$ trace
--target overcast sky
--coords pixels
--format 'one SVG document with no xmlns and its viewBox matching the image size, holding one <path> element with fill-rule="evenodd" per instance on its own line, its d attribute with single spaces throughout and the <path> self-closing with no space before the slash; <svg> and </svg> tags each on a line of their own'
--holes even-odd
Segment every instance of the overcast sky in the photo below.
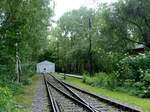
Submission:
<svg viewBox="0 0 150 112">
<path fill-rule="evenodd" d="M 55 15 L 54 19 L 56 20 L 61 17 L 64 13 L 65 12 L 69 11 L 73 9 L 77 9 L 81 7 L 82 6 L 86 6 L 91 8 L 96 7 L 97 3 L 102 3 L 107 2 L 108 3 L 115 2 L 118 0 L 55 0 L 56 5 L 55 8 Z"/>
</svg>

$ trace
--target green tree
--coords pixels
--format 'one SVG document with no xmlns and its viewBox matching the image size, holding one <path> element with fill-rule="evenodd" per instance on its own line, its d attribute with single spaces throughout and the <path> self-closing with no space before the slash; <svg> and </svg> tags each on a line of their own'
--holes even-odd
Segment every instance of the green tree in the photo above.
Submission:
<svg viewBox="0 0 150 112">
<path fill-rule="evenodd" d="M 46 39 L 48 35 L 48 26 L 50 26 L 51 16 L 52 18 L 53 12 L 52 7 L 48 4 L 53 2 L 49 0 L 19 0 L 10 0 L 12 1 L 6 0 L 1 0 L 0 3 L 0 55 L 0 64 L 1 68 L 0 71 L 0 75 L 5 74 L 4 76 L 9 75 L 11 80 L 15 80 L 18 82 L 24 79 L 20 79 L 23 78 L 26 74 L 28 72 L 32 70 L 33 72 L 33 66 L 36 61 L 37 61 L 38 55 L 39 54 L 46 43 Z"/>
<path fill-rule="evenodd" d="M 147 47 L 150 48 L 150 41 L 149 37 L 150 33 L 149 29 L 150 29 L 149 21 L 150 17 L 149 14 L 150 10 L 149 5 L 150 5 L 150 1 L 142 0 L 120 0 L 119 2 L 114 5 L 114 7 L 115 7 L 113 11 L 115 13 L 113 14 L 117 19 L 117 20 L 121 21 L 121 22 L 126 24 L 127 33 L 128 35 L 125 39 L 132 42 L 139 44 L 143 44 Z"/>
</svg>

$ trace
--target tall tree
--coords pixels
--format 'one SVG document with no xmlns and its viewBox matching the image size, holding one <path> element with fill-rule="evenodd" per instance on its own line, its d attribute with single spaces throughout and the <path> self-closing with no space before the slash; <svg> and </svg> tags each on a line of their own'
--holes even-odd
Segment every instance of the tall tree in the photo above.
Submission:
<svg viewBox="0 0 150 112">
<path fill-rule="evenodd" d="M 115 16 L 120 20 L 125 23 L 126 23 L 127 32 L 128 34 L 128 38 L 124 38 L 135 43 L 142 44 L 143 44 L 147 47 L 150 48 L 150 37 L 149 39 L 150 31 L 150 24 L 149 19 L 150 21 L 150 17 L 149 15 L 150 11 L 149 4 L 150 6 L 150 1 L 142 0 L 121 0 L 113 6 L 115 6 L 114 10 L 114 16 Z"/>
<path fill-rule="evenodd" d="M 5 74 L 5 73 L 9 75 L 10 79 L 15 79 L 13 80 L 22 81 L 21 77 L 25 77 L 27 75 L 21 74 L 22 69 L 23 70 L 22 74 L 23 73 L 29 72 L 31 67 L 33 71 L 32 63 L 33 65 L 37 60 L 38 54 L 44 46 L 48 35 L 48 26 L 50 26 L 50 21 L 53 14 L 53 10 L 50 4 L 52 4 L 52 0 L 10 0 L 12 1 L 6 0 L 1 0 L 0 3 L 0 53 L 0 64 L 2 67 L 2 69 L 0 69 L 0 75 Z M 15 67 L 16 65 L 16 70 L 14 69 Z"/>
</svg>

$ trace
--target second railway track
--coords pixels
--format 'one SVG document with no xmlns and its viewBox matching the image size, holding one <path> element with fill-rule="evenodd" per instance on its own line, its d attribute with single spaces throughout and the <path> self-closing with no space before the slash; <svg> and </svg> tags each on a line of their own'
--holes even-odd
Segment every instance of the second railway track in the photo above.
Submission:
<svg viewBox="0 0 150 112">
<path fill-rule="evenodd" d="M 105 101 L 100 98 L 97 96 L 93 94 L 91 94 L 85 91 L 68 84 L 58 79 L 53 76 L 50 75 L 46 75 L 45 77 L 45 81 L 47 85 L 47 89 L 51 92 L 49 94 L 51 101 L 50 100 L 52 109 L 54 107 L 53 112 L 142 112 L 142 111 L 132 108 L 124 106 L 119 104 L 115 104 L 109 101 Z"/>
</svg>

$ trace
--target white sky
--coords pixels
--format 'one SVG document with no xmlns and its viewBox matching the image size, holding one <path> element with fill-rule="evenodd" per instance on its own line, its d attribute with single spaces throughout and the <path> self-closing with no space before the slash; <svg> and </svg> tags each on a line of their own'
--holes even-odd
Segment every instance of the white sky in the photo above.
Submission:
<svg viewBox="0 0 150 112">
<path fill-rule="evenodd" d="M 80 8 L 82 6 L 86 6 L 92 8 L 97 6 L 97 3 L 102 3 L 106 2 L 109 3 L 118 1 L 116 0 L 54 0 L 55 2 L 55 6 L 56 4 L 55 9 L 55 15 L 54 20 L 56 20 L 60 18 L 64 13 L 71 10 Z"/>
</svg>

